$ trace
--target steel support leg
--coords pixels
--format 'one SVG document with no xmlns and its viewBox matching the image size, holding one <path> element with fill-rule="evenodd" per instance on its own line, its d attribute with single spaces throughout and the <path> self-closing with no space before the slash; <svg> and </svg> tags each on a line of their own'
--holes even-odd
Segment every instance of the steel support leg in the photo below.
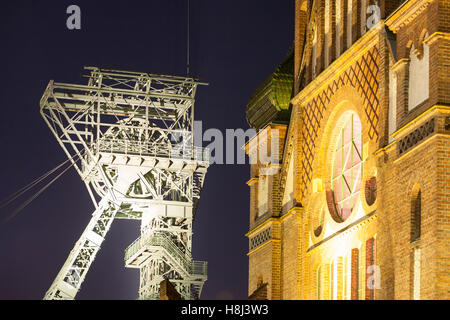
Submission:
<svg viewBox="0 0 450 320">
<path fill-rule="evenodd" d="M 79 239 L 76 243 L 68 258 L 45 296 L 43 300 L 69 300 L 74 299 L 82 284 L 89 269 L 97 254 L 106 235 L 110 228 L 119 207 L 105 197 L 99 204 L 97 209 L 95 210 L 89 223 Z"/>
</svg>

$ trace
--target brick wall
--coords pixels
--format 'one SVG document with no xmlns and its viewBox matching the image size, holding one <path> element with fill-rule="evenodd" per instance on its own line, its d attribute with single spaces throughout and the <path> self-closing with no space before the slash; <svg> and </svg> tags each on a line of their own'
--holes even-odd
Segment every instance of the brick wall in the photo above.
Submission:
<svg viewBox="0 0 450 320">
<path fill-rule="evenodd" d="M 450 1 L 437 0 L 428 4 L 426 0 L 409 1 L 385 23 L 396 33 L 397 59 L 393 67 L 397 75 L 397 132 L 393 134 L 394 142 L 389 144 L 388 128 L 389 100 L 389 65 L 390 53 L 383 27 L 362 35 L 361 2 L 354 0 L 353 4 L 360 7 L 352 12 L 352 41 L 354 45 L 339 58 L 336 53 L 335 5 L 330 8 L 330 60 L 336 63 L 325 70 L 326 76 L 312 79 L 310 64 L 306 58 L 302 89 L 294 99 L 287 144 L 292 146 L 294 174 L 294 200 L 291 211 L 287 208 L 280 217 L 284 175 L 287 170 L 272 179 L 270 198 L 273 210 L 271 214 L 251 222 L 251 229 L 270 220 L 273 228 L 272 241 L 249 254 L 249 294 L 256 290 L 258 276 L 262 276 L 267 284 L 268 299 L 318 299 L 318 267 L 323 266 L 321 292 L 336 293 L 335 298 L 382 299 L 413 299 L 413 251 L 420 247 L 421 257 L 420 298 L 425 299 L 450 299 L 450 133 L 445 124 L 450 114 L 450 35 L 443 33 L 450 29 Z M 334 142 L 333 129 L 338 126 L 337 119 L 347 109 L 358 114 L 363 125 L 364 165 L 362 184 L 375 176 L 377 185 L 377 198 L 368 204 L 362 191 L 359 198 L 362 211 L 355 211 L 348 221 L 340 224 L 332 220 L 327 212 L 324 225 L 328 235 L 313 236 L 311 222 L 326 201 L 323 190 L 313 192 L 310 183 L 304 184 L 304 168 L 305 125 L 311 125 L 311 117 L 317 117 L 318 123 L 311 146 L 313 156 L 311 181 L 318 178 L 325 186 L 330 175 L 329 146 Z M 427 102 L 408 112 L 409 47 L 413 44 L 419 49 L 425 31 L 431 36 L 426 42 L 430 47 L 430 96 Z M 306 44 L 305 57 L 311 57 L 311 36 L 305 37 L 306 25 L 304 19 L 312 9 L 320 30 L 324 30 L 324 1 L 315 1 L 316 9 L 303 5 L 304 1 L 296 1 L 295 75 L 299 75 L 301 54 Z M 419 240 L 411 242 L 411 197 L 419 185 L 422 198 L 421 233 Z M 357 86 L 343 76 L 343 68 L 351 68 L 358 64 L 376 59 L 376 66 L 359 74 L 359 80 L 377 72 L 376 81 L 359 82 Z M 406 148 L 405 152 L 399 153 L 400 143 L 434 117 L 436 129 Z M 370 275 L 366 269 L 373 261 L 379 267 L 381 287 L 374 290 L 365 287 Z M 402 1 L 381 1 L 382 17 L 388 17 Z M 319 71 L 325 67 L 323 37 L 319 36 L 317 66 Z M 375 91 L 376 108 L 375 115 L 369 115 L 367 95 Z M 319 101 L 325 99 L 324 108 L 313 115 L 308 108 L 314 107 L 313 100 Z M 340 38 L 342 51 L 348 47 L 343 33 L 347 22 L 343 18 Z M 346 17 L 348 0 L 341 0 L 341 17 Z M 327 81 L 341 83 L 332 90 Z M 347 277 L 342 283 L 338 280 L 342 273 Z M 252 188 L 251 197 L 258 197 Z M 359 61 L 357 55 L 367 54 Z M 366 0 L 366 6 L 373 2 Z M 344 63 L 350 61 L 352 66 Z"/>
<path fill-rule="evenodd" d="M 282 222 L 282 240 L 281 244 L 282 252 L 282 292 L 282 298 L 286 300 L 293 299 L 298 299 L 298 294 L 297 289 L 299 284 L 298 273 L 298 266 L 299 262 L 297 253 L 299 248 L 298 249 L 299 228 L 297 215 L 295 214 L 289 214 Z"/>
<path fill-rule="evenodd" d="M 249 283 L 248 294 L 251 295 L 258 287 L 258 277 L 262 276 L 263 282 L 267 283 L 267 288 L 268 292 L 267 297 L 269 300 L 273 298 L 272 295 L 272 243 L 270 243 L 249 255 Z"/>
</svg>

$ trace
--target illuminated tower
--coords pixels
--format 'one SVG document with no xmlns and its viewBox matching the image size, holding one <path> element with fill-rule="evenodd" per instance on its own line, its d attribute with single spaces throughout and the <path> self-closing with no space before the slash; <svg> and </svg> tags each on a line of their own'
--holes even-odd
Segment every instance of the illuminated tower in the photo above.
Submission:
<svg viewBox="0 0 450 320">
<path fill-rule="evenodd" d="M 95 207 L 91 220 L 74 247 L 64 265 L 43 299 L 74 299 L 114 219 L 141 219 L 141 236 L 125 250 L 125 266 L 140 269 L 139 299 L 159 299 L 159 285 L 163 279 L 170 279 L 183 299 L 198 299 L 203 285 L 207 278 L 207 262 L 193 261 L 191 253 L 192 239 L 192 225 L 209 161 L 209 151 L 193 145 L 194 104 L 197 87 L 205 84 L 189 77 L 181 77 L 87 67 L 88 85 L 81 85 L 49 82 L 40 103 L 42 116 L 85 183 Z"/>
</svg>

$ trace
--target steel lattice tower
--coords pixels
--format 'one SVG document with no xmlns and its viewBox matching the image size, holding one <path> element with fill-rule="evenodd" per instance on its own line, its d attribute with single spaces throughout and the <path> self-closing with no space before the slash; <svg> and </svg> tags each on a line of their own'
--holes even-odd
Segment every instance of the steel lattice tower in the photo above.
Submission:
<svg viewBox="0 0 450 320">
<path fill-rule="evenodd" d="M 194 104 L 197 87 L 204 84 L 190 77 L 182 77 L 86 67 L 88 85 L 57 83 L 50 81 L 40 101 L 41 114 L 59 143 L 84 181 L 96 209 L 91 219 L 47 293 L 43 299 L 74 299 L 114 219 L 141 219 L 141 236 L 125 250 L 125 263 L 127 267 L 140 269 L 139 299 L 159 299 L 159 282 L 169 278 L 184 299 L 198 299 L 203 285 L 207 278 L 207 262 L 192 261 L 192 225 L 209 161 L 209 150 L 193 146 Z"/>
</svg>

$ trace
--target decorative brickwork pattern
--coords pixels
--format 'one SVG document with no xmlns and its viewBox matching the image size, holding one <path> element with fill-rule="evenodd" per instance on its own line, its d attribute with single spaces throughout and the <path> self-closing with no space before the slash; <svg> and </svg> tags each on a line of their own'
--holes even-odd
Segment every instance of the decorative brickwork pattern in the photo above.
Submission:
<svg viewBox="0 0 450 320">
<path fill-rule="evenodd" d="M 272 236 L 272 228 L 270 227 L 266 229 L 257 234 L 253 237 L 250 240 L 250 248 L 249 246 L 250 251 L 253 250 L 263 244 L 270 240 Z"/>
<path fill-rule="evenodd" d="M 379 81 L 379 55 L 378 48 L 375 46 L 356 63 L 343 73 L 341 77 L 333 82 L 324 90 L 313 99 L 305 108 L 304 119 L 305 122 L 302 128 L 302 137 L 304 141 L 302 148 L 303 161 L 302 165 L 303 169 L 303 197 L 305 196 L 306 186 L 311 182 L 312 176 L 312 165 L 314 158 L 314 150 L 316 146 L 316 140 L 324 113 L 331 98 L 337 90 L 344 86 L 351 86 L 357 89 L 364 101 L 365 113 L 370 124 L 369 135 L 370 139 L 378 139 L 379 105 L 378 93 Z"/>
<path fill-rule="evenodd" d="M 422 141 L 429 136 L 434 133 L 435 129 L 435 119 L 430 119 L 430 120 L 405 137 L 399 141 L 398 145 L 398 149 L 399 155 L 401 155 Z"/>
</svg>

